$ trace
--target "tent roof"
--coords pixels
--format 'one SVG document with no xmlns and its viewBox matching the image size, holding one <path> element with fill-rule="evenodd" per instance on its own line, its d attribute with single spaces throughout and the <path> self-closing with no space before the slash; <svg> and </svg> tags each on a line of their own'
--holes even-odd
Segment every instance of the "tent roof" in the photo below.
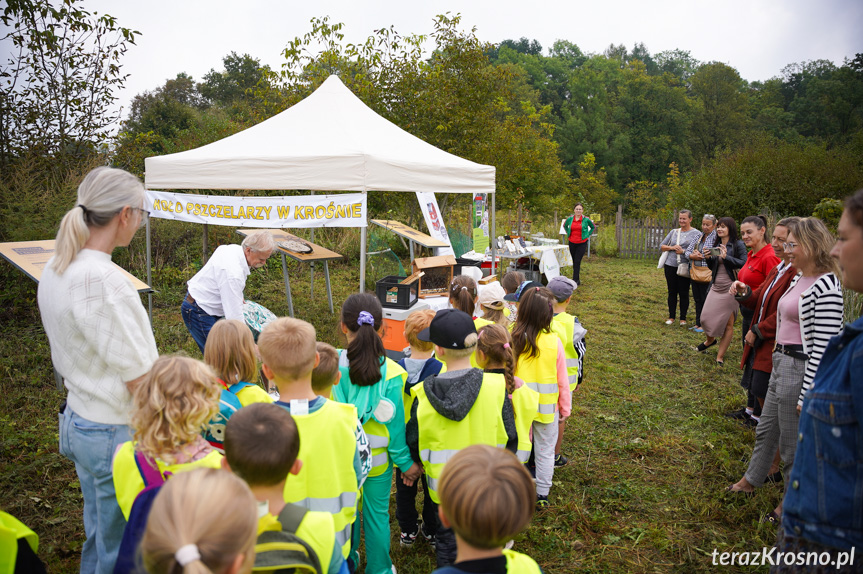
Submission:
<svg viewBox="0 0 863 574">
<path fill-rule="evenodd" d="M 151 189 L 209 189 L 359 191 L 423 191 L 453 193 L 493 193 L 495 189 L 495 167 L 469 161 L 443 151 L 410 134 L 372 111 L 335 76 L 330 76 L 314 93 L 281 113 L 245 130 L 202 147 L 178 153 L 145 159 L 145 186 Z"/>
</svg>

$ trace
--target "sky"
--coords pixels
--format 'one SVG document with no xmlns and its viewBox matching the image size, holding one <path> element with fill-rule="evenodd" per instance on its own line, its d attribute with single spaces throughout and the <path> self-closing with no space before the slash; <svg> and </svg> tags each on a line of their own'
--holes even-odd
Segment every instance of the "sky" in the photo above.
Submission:
<svg viewBox="0 0 863 574">
<path fill-rule="evenodd" d="M 362 42 L 377 29 L 392 26 L 402 35 L 431 33 L 435 14 L 461 13 L 463 29 L 475 28 L 478 39 L 492 43 L 524 37 L 538 40 L 546 52 L 557 39 L 569 40 L 587 53 L 602 53 L 609 44 L 624 44 L 629 48 L 642 41 L 652 54 L 671 49 L 686 50 L 699 61 L 718 61 L 731 65 L 748 81 L 765 80 L 778 75 L 787 64 L 823 58 L 839 64 L 863 50 L 863 0 L 638 0 L 592 1 L 579 0 L 534 2 L 509 0 L 428 0 L 420 3 L 409 0 L 319 0 L 311 2 L 280 0 L 183 0 L 136 2 L 129 0 L 82 0 L 83 8 L 117 17 L 118 24 L 141 32 L 122 60 L 123 70 L 130 75 L 118 101 L 126 107 L 136 94 L 159 87 L 182 71 L 199 81 L 210 69 L 222 70 L 222 58 L 232 51 L 248 54 L 277 70 L 283 61 L 281 53 L 289 41 L 310 31 L 311 18 L 329 16 L 332 23 L 343 22 L 346 42 Z"/>
</svg>

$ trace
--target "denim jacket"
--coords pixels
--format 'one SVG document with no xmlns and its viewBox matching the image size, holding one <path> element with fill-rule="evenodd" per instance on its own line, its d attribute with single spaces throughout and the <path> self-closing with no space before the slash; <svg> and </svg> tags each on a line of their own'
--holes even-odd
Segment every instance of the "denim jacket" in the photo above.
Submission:
<svg viewBox="0 0 863 574">
<path fill-rule="evenodd" d="M 797 452 L 790 477 L 786 481 L 787 490 L 784 501 L 782 525 L 787 536 L 800 537 L 816 543 L 840 549 L 863 548 L 863 318 L 845 326 L 845 331 L 831 339 L 823 355 L 811 389 L 805 396 L 799 423 Z"/>
</svg>

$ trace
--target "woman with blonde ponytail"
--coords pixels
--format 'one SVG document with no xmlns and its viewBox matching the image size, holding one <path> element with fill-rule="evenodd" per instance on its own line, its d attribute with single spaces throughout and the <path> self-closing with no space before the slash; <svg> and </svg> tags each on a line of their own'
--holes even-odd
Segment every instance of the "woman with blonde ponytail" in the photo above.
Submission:
<svg viewBox="0 0 863 574">
<path fill-rule="evenodd" d="M 255 554 L 254 547 L 257 531 L 257 510 L 255 498 L 244 481 L 231 473 L 215 469 L 200 469 L 172 476 L 161 488 L 153 503 L 140 547 L 141 561 L 148 574 L 243 574 L 251 572 Z"/>
<path fill-rule="evenodd" d="M 116 501 L 111 472 L 111 456 L 118 445 L 130 440 L 131 389 L 150 369 L 158 355 L 152 329 L 138 294 L 119 268 L 110 261 L 114 248 L 128 245 L 146 217 L 144 188 L 137 178 L 123 170 L 101 167 L 90 172 L 79 186 L 76 205 L 64 216 L 57 235 L 55 256 L 46 265 L 38 287 L 38 302 L 55 369 L 63 378 L 68 393 L 66 405 L 60 415 L 60 452 L 75 463 L 84 499 L 84 523 L 86 539 L 82 549 L 81 572 L 111 573 L 116 561 L 125 521 Z"/>
</svg>

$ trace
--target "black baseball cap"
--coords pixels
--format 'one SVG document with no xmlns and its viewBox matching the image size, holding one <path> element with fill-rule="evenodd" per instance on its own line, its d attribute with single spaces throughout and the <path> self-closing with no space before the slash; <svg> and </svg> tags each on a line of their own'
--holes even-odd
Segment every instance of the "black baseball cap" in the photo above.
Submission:
<svg viewBox="0 0 863 574">
<path fill-rule="evenodd" d="M 438 311 L 428 327 L 417 333 L 417 338 L 422 341 L 431 342 L 441 347 L 451 349 L 465 349 L 474 345 L 476 340 L 474 336 L 474 343 L 466 346 L 466 341 L 471 334 L 476 335 L 477 331 L 472 317 L 462 311 L 455 309 L 444 309 Z"/>
<path fill-rule="evenodd" d="M 512 302 L 518 302 L 522 293 L 527 289 L 532 288 L 540 288 L 544 286 L 540 283 L 535 281 L 523 281 L 519 286 L 514 293 L 507 294 L 504 296 L 504 300 Z"/>
</svg>

